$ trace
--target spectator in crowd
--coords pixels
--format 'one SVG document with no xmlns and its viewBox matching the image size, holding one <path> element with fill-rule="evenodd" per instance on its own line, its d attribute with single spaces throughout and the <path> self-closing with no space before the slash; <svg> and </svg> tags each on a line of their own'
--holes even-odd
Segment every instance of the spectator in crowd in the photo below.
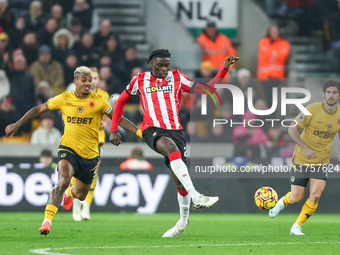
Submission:
<svg viewBox="0 0 340 255">
<path fill-rule="evenodd" d="M 36 34 L 32 32 L 26 33 L 23 39 L 23 43 L 21 47 L 27 60 L 27 65 L 30 66 L 33 62 L 37 60 L 38 56 L 38 52 L 39 46 L 37 41 Z"/>
<path fill-rule="evenodd" d="M 113 67 L 113 72 L 117 74 L 117 75 L 123 83 L 123 84 L 127 84 L 130 82 L 132 69 L 136 67 L 139 67 L 143 69 L 145 65 L 144 66 L 144 62 L 137 58 L 137 52 L 135 47 L 133 46 L 128 46 L 125 51 L 125 52 L 118 62 L 116 62 L 114 68 Z M 121 91 L 122 92 L 117 92 L 119 93 L 123 92 Z"/>
<path fill-rule="evenodd" d="M 102 90 L 107 92 L 108 90 L 108 86 L 106 81 L 105 80 L 101 80 L 98 85 L 98 88 Z M 108 126 L 110 126 L 109 124 Z"/>
<path fill-rule="evenodd" d="M 47 81 L 42 81 L 38 84 L 37 89 L 37 97 L 36 95 L 37 101 L 37 105 L 44 103 L 53 96 L 53 91 L 51 87 Z"/>
<path fill-rule="evenodd" d="M 107 40 L 106 41 L 101 47 L 101 56 L 106 55 L 110 56 L 110 57 L 114 63 L 115 62 L 118 61 L 122 54 L 121 50 L 120 49 L 119 40 L 118 36 L 114 33 L 111 32 L 108 36 Z"/>
<path fill-rule="evenodd" d="M 13 28 L 9 30 L 9 34 L 8 32 L 11 42 L 11 44 L 13 48 L 17 48 L 21 46 L 22 44 L 23 39 L 25 35 L 28 31 L 27 31 L 24 17 L 18 17 L 15 22 L 15 26 Z"/>
<path fill-rule="evenodd" d="M 31 2 L 29 11 L 30 12 L 25 15 L 25 21 L 27 28 L 31 31 L 36 32 L 44 26 L 45 18 L 42 11 L 42 5 L 40 1 L 39 1 L 36 0 Z"/>
<path fill-rule="evenodd" d="M 75 0 L 70 0 L 64 1 L 56 0 L 59 1 L 62 6 L 64 13 L 64 14 L 71 13 L 73 11 L 74 7 Z M 87 0 L 88 6 L 89 4 L 90 9 L 93 9 L 94 7 L 92 3 L 92 0 Z"/>
<path fill-rule="evenodd" d="M 89 31 L 92 25 L 92 10 L 91 10 L 89 5 L 88 5 L 86 0 L 75 0 L 73 10 L 71 16 L 79 19 L 83 27 L 88 31 Z"/>
<path fill-rule="evenodd" d="M 52 59 L 51 53 L 51 49 L 47 45 L 43 45 L 39 47 L 38 56 L 39 54 L 38 60 L 34 62 L 31 66 L 31 72 L 34 77 L 34 82 L 36 86 L 43 80 L 47 81 L 53 89 L 53 94 L 55 95 L 59 94 L 65 90 L 64 83 L 64 75 L 62 66 L 59 62 Z"/>
<path fill-rule="evenodd" d="M 100 57 L 99 60 L 99 66 L 102 67 L 107 66 L 111 67 L 111 66 L 113 63 L 111 57 L 107 55 L 104 55 Z"/>
<path fill-rule="evenodd" d="M 288 41 L 282 38 L 279 28 L 276 24 L 272 24 L 268 29 L 265 37 L 260 40 L 258 48 L 258 57 L 257 76 L 263 83 L 264 90 L 266 95 L 266 102 L 269 108 L 272 106 L 272 87 L 280 87 L 280 79 L 286 78 L 286 70 L 287 60 L 289 56 L 290 52 L 290 45 Z"/>
<path fill-rule="evenodd" d="M 83 35 L 85 32 L 85 31 L 78 18 L 72 18 L 72 19 L 68 28 L 72 34 L 76 43 L 80 43 L 82 39 Z"/>
<path fill-rule="evenodd" d="M 54 117 L 53 113 L 49 112 L 46 112 L 41 114 L 41 127 L 40 127 L 33 132 L 31 138 L 30 142 L 31 144 L 50 145 L 54 145 L 59 144 L 61 138 L 61 134 L 59 130 L 54 127 Z"/>
<path fill-rule="evenodd" d="M 338 69 L 340 72 L 340 2 L 335 0 L 317 0 L 318 1 L 315 1 L 316 8 L 321 11 L 320 12 L 323 18 L 324 23 L 328 25 L 328 31 L 325 32 L 328 36 L 328 41 L 330 41 L 330 47 L 334 53 L 338 60 Z"/>
<path fill-rule="evenodd" d="M 214 68 L 211 62 L 209 61 L 204 61 L 200 64 L 199 71 L 198 69 L 195 73 L 195 77 L 198 78 L 212 78 L 217 74 L 214 70 Z"/>
<path fill-rule="evenodd" d="M 309 36 L 311 33 L 312 26 L 314 22 L 314 17 L 311 15 L 313 15 L 312 6 L 314 0 L 286 0 L 287 14 L 293 18 L 295 22 L 297 22 L 299 28 L 298 32 L 299 36 Z"/>
<path fill-rule="evenodd" d="M 184 134 L 184 135 L 186 142 L 191 143 L 200 143 L 205 141 L 205 137 L 201 136 L 200 132 L 198 130 L 199 128 L 196 121 L 190 121 L 188 122 L 187 123 L 186 130 Z"/>
<path fill-rule="evenodd" d="M 13 101 L 12 102 L 15 106 L 18 111 L 22 114 L 26 113 L 29 110 L 36 105 L 35 88 L 32 74 L 26 71 L 25 72 L 26 66 L 26 59 L 22 53 L 13 57 L 12 69 L 7 67 L 5 70 L 9 78 L 11 89 L 10 95 L 11 95 Z"/>
<path fill-rule="evenodd" d="M 211 20 L 208 20 L 207 24 L 204 30 L 197 39 L 202 51 L 202 61 L 210 61 L 215 69 L 219 69 L 223 65 L 224 61 L 227 56 L 236 56 L 236 51 L 233 47 L 229 39 L 226 35 L 220 33 L 217 28 L 215 22 Z"/>
<path fill-rule="evenodd" d="M 5 64 L 8 64 L 10 60 L 10 56 L 13 50 L 12 46 L 11 46 L 8 34 L 5 31 L 4 33 L 1 27 L 0 28 L 0 57 L 1 69 L 3 69 Z"/>
<path fill-rule="evenodd" d="M 107 19 L 105 19 L 101 21 L 100 27 L 98 32 L 94 33 L 94 44 L 96 47 L 105 45 L 106 43 L 106 42 L 111 34 L 111 21 Z"/>
<path fill-rule="evenodd" d="M 63 10 L 61 5 L 57 4 L 56 4 L 52 6 L 51 11 L 50 18 L 51 18 L 55 19 L 57 23 L 57 27 L 58 29 L 65 28 L 67 27 L 66 20 L 66 19 L 63 15 Z"/>
<path fill-rule="evenodd" d="M 280 128 L 276 126 L 272 126 L 268 129 L 267 134 L 267 135 L 269 139 L 267 143 L 266 141 L 267 156 L 270 158 L 274 157 L 278 157 L 282 156 L 280 154 L 281 149 L 285 147 L 286 143 L 286 138 L 285 140 L 284 134 Z"/>
<path fill-rule="evenodd" d="M 13 13 L 11 11 L 9 7 L 8 9 L 8 4 L 7 0 L 0 0 L 0 26 L 7 32 L 13 27 L 14 17 Z"/>
<path fill-rule="evenodd" d="M 90 33 L 85 33 L 82 38 L 81 43 L 76 43 L 75 47 L 74 45 L 74 50 L 77 52 L 79 61 L 80 60 L 80 65 L 91 66 L 95 66 L 97 61 L 98 61 L 100 56 L 98 51 L 94 45 L 93 37 Z"/>
<path fill-rule="evenodd" d="M 75 69 L 79 66 L 77 56 L 76 54 L 73 50 L 69 52 L 64 63 L 63 64 L 64 75 L 65 83 L 63 83 L 67 86 L 71 83 L 73 84 L 74 77 L 74 73 Z"/>
<path fill-rule="evenodd" d="M 12 104 L 12 99 L 8 96 L 1 98 L 0 101 L 0 137 L 6 136 L 5 131 L 6 126 L 12 123 L 14 123 L 21 118 L 22 114 L 23 113 L 18 112 Z M 26 124 L 23 131 L 29 131 L 29 125 L 27 126 Z"/>
<path fill-rule="evenodd" d="M 248 150 L 247 154 L 250 157 L 260 157 L 262 158 L 266 157 L 264 144 L 268 141 L 268 137 L 260 127 L 250 127 L 248 124 L 249 121 L 257 118 L 255 114 L 251 113 L 250 111 L 246 111 L 243 116 L 243 120 L 245 124 L 237 126 L 233 130 L 233 136 L 232 140 L 234 145 L 237 146 L 240 144 L 247 145 L 247 150 Z"/>
<path fill-rule="evenodd" d="M 63 29 L 60 29 L 54 34 L 53 39 L 53 45 L 51 48 L 52 52 L 52 56 L 53 58 L 61 63 L 65 63 L 66 58 L 69 54 L 74 44 L 74 40 L 73 36 L 69 30 L 65 28 L 61 28 Z"/>
<path fill-rule="evenodd" d="M 153 165 L 146 160 L 144 158 L 142 149 L 138 147 L 134 147 L 131 153 L 131 156 L 127 158 L 128 159 L 120 164 L 120 169 L 123 170 L 151 170 L 153 169 Z"/>
<path fill-rule="evenodd" d="M 51 18 L 49 19 L 48 19 L 44 27 L 39 30 L 37 34 L 37 38 L 39 43 L 42 45 L 48 45 L 50 48 L 53 44 L 53 37 L 55 33 L 57 28 L 57 24 L 55 19 Z"/>
<path fill-rule="evenodd" d="M 116 93 L 121 94 L 123 90 L 123 86 L 120 80 L 116 77 L 114 73 L 111 72 L 111 68 L 108 66 L 103 66 L 102 68 L 101 66 L 99 73 L 101 81 L 102 80 L 104 80 L 107 84 L 108 88 L 107 92 L 110 94 L 112 94 Z"/>
<path fill-rule="evenodd" d="M 43 166 L 43 168 L 50 168 L 54 170 L 57 165 L 57 163 L 53 162 L 53 158 L 51 150 L 47 149 L 43 149 L 40 154 L 39 161 Z"/>
</svg>

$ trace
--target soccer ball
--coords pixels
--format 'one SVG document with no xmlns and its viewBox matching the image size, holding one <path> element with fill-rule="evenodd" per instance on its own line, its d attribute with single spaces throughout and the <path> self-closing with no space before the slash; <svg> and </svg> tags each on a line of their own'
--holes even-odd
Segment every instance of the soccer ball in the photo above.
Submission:
<svg viewBox="0 0 340 255">
<path fill-rule="evenodd" d="M 278 195 L 276 191 L 273 188 L 269 187 L 261 187 L 255 192 L 254 199 L 255 204 L 261 209 L 264 210 L 269 210 L 273 208 L 276 204 L 278 200 Z"/>
</svg>

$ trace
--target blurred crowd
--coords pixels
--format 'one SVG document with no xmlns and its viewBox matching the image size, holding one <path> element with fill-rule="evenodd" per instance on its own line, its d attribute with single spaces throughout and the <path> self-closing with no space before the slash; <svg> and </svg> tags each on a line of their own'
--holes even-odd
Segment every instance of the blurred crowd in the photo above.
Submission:
<svg viewBox="0 0 340 255">
<path fill-rule="evenodd" d="M 93 8 L 92 0 L 32 0 L 0 0 L 0 137 L 3 142 L 29 142 L 33 144 L 57 144 L 63 132 L 63 123 L 61 114 L 54 111 L 41 115 L 40 118 L 24 125 L 16 137 L 9 139 L 5 136 L 4 130 L 7 125 L 16 121 L 31 108 L 66 90 L 72 90 L 73 74 L 75 68 L 81 65 L 98 68 L 100 79 L 99 88 L 107 92 L 111 95 L 111 102 L 113 106 L 121 93 L 132 78 L 139 72 L 150 70 L 144 59 L 138 59 L 135 45 L 127 45 L 123 49 L 119 34 L 113 32 L 110 20 L 100 20 Z M 242 150 L 249 156 L 261 156 L 271 154 L 280 155 L 280 149 L 286 145 L 285 137 L 280 128 L 267 126 L 256 128 L 240 126 L 232 127 L 225 125 L 210 126 L 211 120 L 199 120 L 201 108 L 201 97 L 196 95 L 184 95 L 180 108 L 180 114 L 185 136 L 188 142 L 200 142 L 233 143 L 237 145 L 247 145 L 247 150 Z M 271 87 L 281 86 L 282 79 L 286 77 L 286 66 L 290 51 L 290 44 L 281 36 L 279 27 L 273 23 L 268 29 L 267 33 L 259 43 L 258 50 L 258 71 L 253 76 L 249 70 L 237 66 L 221 82 L 234 84 L 241 89 L 247 99 L 248 87 L 253 87 L 252 100 L 255 109 L 268 109 L 271 105 Z M 237 52 L 227 36 L 219 32 L 215 22 L 208 19 L 206 26 L 197 40 L 202 50 L 202 60 L 193 78 L 207 82 L 215 76 L 226 57 L 230 55 L 237 56 Z M 219 90 L 223 102 L 223 106 L 208 105 L 213 113 L 211 118 L 233 119 L 233 98 L 227 91 Z M 123 114 L 139 126 L 144 118 L 138 97 L 133 97 Z M 250 112 L 246 103 L 243 119 L 257 119 Z M 136 142 L 141 140 L 123 133 L 123 141 Z M 243 122 L 242 116 L 234 120 Z"/>
</svg>

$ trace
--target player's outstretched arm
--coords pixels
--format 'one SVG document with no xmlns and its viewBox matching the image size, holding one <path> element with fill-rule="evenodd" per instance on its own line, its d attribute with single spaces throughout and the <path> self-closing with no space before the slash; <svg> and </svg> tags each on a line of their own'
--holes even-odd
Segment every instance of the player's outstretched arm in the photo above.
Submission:
<svg viewBox="0 0 340 255">
<path fill-rule="evenodd" d="M 138 131 L 140 131 L 141 132 L 135 124 L 128 119 L 122 116 L 120 119 L 119 124 L 119 126 L 125 130 L 137 135 L 141 137 L 141 136 Z M 111 111 L 107 116 L 112 120 L 113 115 L 113 111 Z"/>
<path fill-rule="evenodd" d="M 229 56 L 225 58 L 225 60 L 223 66 L 214 78 L 209 82 L 207 84 L 197 83 L 194 84 L 191 90 L 191 93 L 205 94 L 206 92 L 205 90 L 209 91 L 211 93 L 215 93 L 215 84 L 219 83 L 225 76 L 235 62 L 239 60 L 239 57 Z"/>
<path fill-rule="evenodd" d="M 121 122 L 121 117 L 122 117 L 125 105 L 127 102 L 131 97 L 126 91 L 127 90 L 124 90 L 118 99 L 116 103 L 115 108 L 112 115 L 112 120 L 110 132 L 111 132 L 110 135 L 109 141 L 113 144 L 117 146 L 120 144 L 121 144 L 121 137 L 119 133 L 118 132 L 118 124 L 122 123 Z"/>
<path fill-rule="evenodd" d="M 46 104 L 47 103 L 45 103 L 37 106 L 36 106 L 30 110 L 20 119 L 15 123 L 8 125 L 5 130 L 6 134 L 6 136 L 8 136 L 12 137 L 19 129 L 25 122 L 32 120 L 38 116 L 42 113 L 47 111 L 49 110 Z"/>
<path fill-rule="evenodd" d="M 300 136 L 299 129 L 295 122 L 294 121 L 288 129 L 288 132 L 291 137 L 297 144 L 297 145 L 301 147 L 305 155 L 308 159 L 312 159 L 316 158 L 316 156 L 314 152 L 304 143 Z"/>
</svg>

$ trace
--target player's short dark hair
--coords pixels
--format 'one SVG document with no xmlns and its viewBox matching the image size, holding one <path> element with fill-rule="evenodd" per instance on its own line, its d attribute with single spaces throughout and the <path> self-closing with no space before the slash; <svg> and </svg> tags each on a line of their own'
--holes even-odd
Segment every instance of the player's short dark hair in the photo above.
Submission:
<svg viewBox="0 0 340 255">
<path fill-rule="evenodd" d="M 148 59 L 147 64 L 149 64 L 153 58 L 164 57 L 170 58 L 171 54 L 168 49 L 158 49 L 154 51 L 150 54 L 150 55 Z"/>
<path fill-rule="evenodd" d="M 333 87 L 337 87 L 338 93 L 340 93 L 340 82 L 335 80 L 329 80 L 325 82 L 323 86 L 323 92 L 326 93 L 324 92 L 328 89 L 326 88 Z"/>
<path fill-rule="evenodd" d="M 52 153 L 51 150 L 47 149 L 45 149 L 41 151 L 40 157 L 52 157 Z"/>
</svg>

